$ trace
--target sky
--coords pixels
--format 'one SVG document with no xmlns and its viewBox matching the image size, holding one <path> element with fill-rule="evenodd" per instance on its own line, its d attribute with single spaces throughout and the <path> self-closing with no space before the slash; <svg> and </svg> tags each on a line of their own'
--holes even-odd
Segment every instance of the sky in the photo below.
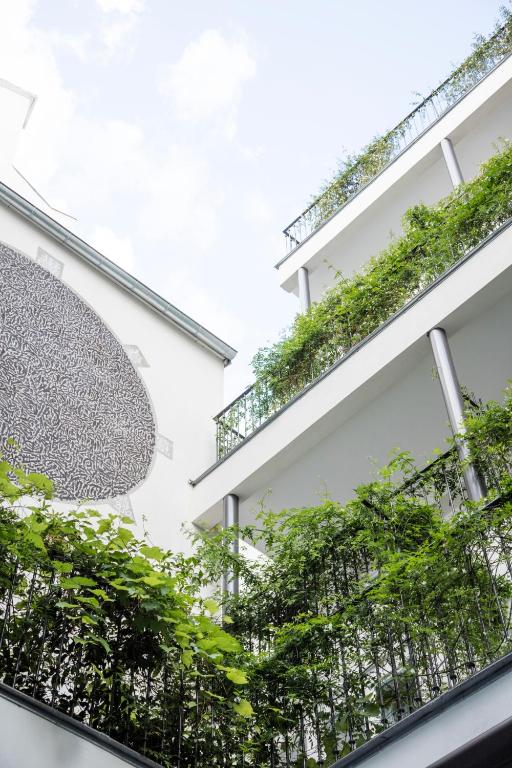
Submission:
<svg viewBox="0 0 512 768">
<path fill-rule="evenodd" d="M 499 12 L 496 0 L 387 0 L 180 0 L 0 0 L 0 76 L 39 96 L 17 152 L 16 166 L 53 206 L 71 214 L 70 228 L 240 352 L 226 372 L 226 403 L 252 382 L 250 360 L 258 348 L 277 339 L 298 311 L 298 300 L 280 289 L 274 264 L 285 254 L 283 228 L 300 213 L 346 153 L 353 153 L 397 122 L 469 53 L 475 33 L 488 34 Z"/>
</svg>

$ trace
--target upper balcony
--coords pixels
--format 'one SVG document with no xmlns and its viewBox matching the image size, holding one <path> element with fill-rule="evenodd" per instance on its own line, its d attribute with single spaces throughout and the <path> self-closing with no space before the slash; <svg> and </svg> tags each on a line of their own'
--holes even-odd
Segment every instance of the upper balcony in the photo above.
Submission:
<svg viewBox="0 0 512 768">
<path fill-rule="evenodd" d="M 332 283 L 336 270 L 347 276 L 360 269 L 370 256 L 385 247 L 392 233 L 399 235 L 402 230 L 402 216 L 407 209 L 418 203 L 434 204 L 453 188 L 441 147 L 442 139 L 450 139 L 464 179 L 469 180 L 475 176 L 481 163 L 496 151 L 496 142 L 512 137 L 512 69 L 510 29 L 504 26 L 389 133 L 374 142 L 296 219 L 285 230 L 288 254 L 276 265 L 281 286 L 288 291 L 299 294 L 298 271 L 302 266 L 308 270 L 311 299 L 316 302 Z"/>
<path fill-rule="evenodd" d="M 462 254 L 454 264 L 410 298 L 402 307 L 280 406 L 269 412 L 272 392 L 248 390 L 220 416 L 220 447 L 230 447 L 217 463 L 193 482 L 191 517 L 203 526 L 218 523 L 222 518 L 222 499 L 232 492 L 240 497 L 240 525 L 253 522 L 263 498 L 268 506 L 279 509 L 315 504 L 326 493 L 343 502 L 351 496 L 354 486 L 369 481 L 374 467 L 385 464 L 393 447 L 410 450 L 420 466 L 427 464 L 435 448 L 442 448 L 449 433 L 439 382 L 433 377 L 434 362 L 427 334 L 433 327 L 443 327 L 448 334 L 460 380 L 477 398 L 498 399 L 511 374 L 509 335 L 512 324 L 512 224 L 509 218 L 476 247 Z"/>
</svg>

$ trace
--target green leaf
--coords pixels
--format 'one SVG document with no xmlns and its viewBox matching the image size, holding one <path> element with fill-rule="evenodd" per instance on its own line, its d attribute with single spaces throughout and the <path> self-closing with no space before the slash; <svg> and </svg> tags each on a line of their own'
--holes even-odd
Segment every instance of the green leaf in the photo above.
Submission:
<svg viewBox="0 0 512 768">
<path fill-rule="evenodd" d="M 215 641 L 218 648 L 222 651 L 228 653 L 237 653 L 241 651 L 241 646 L 238 640 L 234 637 L 225 632 L 220 632 L 215 634 Z"/>
<path fill-rule="evenodd" d="M 233 704 L 233 708 L 236 713 L 245 718 L 251 717 L 254 713 L 253 708 L 249 701 L 245 699 L 241 699 L 240 701 Z"/>
<path fill-rule="evenodd" d="M 82 586 L 88 586 L 92 587 L 96 586 L 96 582 L 94 580 L 87 577 L 77 576 L 72 576 L 74 577 L 61 579 L 61 587 L 65 589 L 76 589 Z"/>
<path fill-rule="evenodd" d="M 112 650 L 108 642 L 103 638 L 97 635 L 91 633 L 89 636 L 95 643 L 100 645 L 104 648 L 106 652 L 110 654 Z"/>
<path fill-rule="evenodd" d="M 163 582 L 165 582 L 166 578 L 164 574 L 154 573 L 147 576 L 142 577 L 140 580 L 144 583 L 151 587 L 155 587 L 162 586 Z"/>
<path fill-rule="evenodd" d="M 155 560 L 160 561 L 164 558 L 165 555 L 162 549 L 156 546 L 148 546 L 144 545 L 140 547 L 140 551 L 146 558 Z"/>
<path fill-rule="evenodd" d="M 219 608 L 219 604 L 214 600 L 210 598 L 208 598 L 203 601 L 203 604 L 207 612 L 213 615 L 217 612 Z"/>
<path fill-rule="evenodd" d="M 226 677 L 232 682 L 237 685 L 243 685 L 249 683 L 246 674 L 242 670 L 235 668 L 228 668 L 226 673 Z"/>
<path fill-rule="evenodd" d="M 97 625 L 97 621 L 90 616 L 88 615 L 83 615 L 81 618 L 82 623 L 88 625 Z"/>
<path fill-rule="evenodd" d="M 73 567 L 71 563 L 56 560 L 52 560 L 52 566 L 60 573 L 70 573 Z"/>
</svg>

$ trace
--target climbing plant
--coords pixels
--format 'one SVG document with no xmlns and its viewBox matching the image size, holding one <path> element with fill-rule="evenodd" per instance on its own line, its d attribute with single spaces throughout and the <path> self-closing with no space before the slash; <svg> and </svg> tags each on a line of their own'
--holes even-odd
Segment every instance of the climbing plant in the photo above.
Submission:
<svg viewBox="0 0 512 768">
<path fill-rule="evenodd" d="M 253 361 L 256 390 L 261 392 L 258 403 L 267 403 L 267 414 L 273 403 L 283 403 L 381 325 L 425 287 L 430 284 L 469 251 L 509 219 L 512 213 L 512 145 L 506 145 L 483 165 L 479 175 L 433 206 L 417 205 L 407 211 L 403 219 L 404 235 L 393 240 L 385 250 L 369 260 L 361 272 L 349 277 L 338 274 L 336 283 L 307 313 L 297 316 L 292 327 L 278 342 L 258 351 Z"/>
<path fill-rule="evenodd" d="M 512 390 L 508 390 L 504 404 L 490 403 L 467 416 L 468 438 L 473 460 L 486 480 L 489 496 L 481 505 L 467 502 L 463 492 L 462 469 L 457 453 L 452 448 L 419 473 L 408 453 L 398 453 L 375 481 L 357 488 L 353 499 L 344 505 L 328 499 L 318 506 L 273 512 L 263 511 L 256 526 L 242 529 L 241 534 L 267 554 L 258 564 L 232 555 L 227 545 L 232 532 L 224 531 L 203 541 L 201 557 L 216 577 L 224 568 L 238 568 L 245 587 L 240 597 L 226 599 L 225 609 L 233 619 L 232 629 L 245 648 L 250 671 L 248 693 L 255 708 L 250 735 L 252 766 L 327 766 L 407 714 L 511 649 L 512 546 Z"/>
<path fill-rule="evenodd" d="M 499 20 L 489 36 L 477 35 L 474 40 L 472 53 L 421 103 L 414 113 L 403 120 L 394 128 L 383 135 L 375 137 L 369 144 L 356 154 L 350 155 L 340 162 L 338 168 L 331 178 L 324 183 L 319 194 L 313 200 L 312 214 L 315 228 L 328 218 L 360 189 L 378 174 L 401 149 L 405 138 L 412 130 L 416 132 L 418 120 L 421 125 L 424 112 L 432 111 L 436 114 L 444 111 L 461 97 L 501 60 L 512 52 L 512 13 L 508 7 L 502 7 Z"/>
<path fill-rule="evenodd" d="M 65 516 L 56 513 L 51 505 L 52 485 L 45 477 L 24 472 L 3 460 L 0 464 L 0 674 L 2 681 L 104 732 L 166 766 L 221 765 L 239 744 L 238 732 L 253 709 L 242 693 L 248 678 L 238 666 L 242 646 L 216 620 L 217 604 L 200 596 L 203 579 L 197 558 L 172 554 L 135 537 L 129 518 L 106 517 L 91 509 L 78 509 Z"/>
<path fill-rule="evenodd" d="M 343 504 L 328 499 L 313 507 L 273 512 L 263 509 L 256 525 L 242 529 L 242 535 L 266 553 L 259 561 L 232 554 L 229 542 L 240 532 L 230 529 L 198 536 L 192 557 L 173 554 L 134 537 L 129 520 L 80 508 L 63 517 L 52 508 L 52 485 L 46 478 L 0 462 L 0 676 L 3 681 L 110 735 L 169 768 L 245 767 L 308 768 L 327 765 L 510 649 L 512 582 L 512 390 L 502 403 L 490 403 L 467 415 L 470 456 L 484 477 L 490 494 L 483 504 L 469 504 L 464 497 L 460 460 L 452 447 L 419 473 L 408 453 L 397 454 L 374 481 L 357 488 L 353 499 Z M 226 569 L 238 569 L 244 586 L 240 597 L 205 596 Z"/>
</svg>

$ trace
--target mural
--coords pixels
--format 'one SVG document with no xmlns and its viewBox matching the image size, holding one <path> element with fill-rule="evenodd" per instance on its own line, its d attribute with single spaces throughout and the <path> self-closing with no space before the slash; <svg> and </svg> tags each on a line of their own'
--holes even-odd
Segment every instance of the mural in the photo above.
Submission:
<svg viewBox="0 0 512 768">
<path fill-rule="evenodd" d="M 95 312 L 55 276 L 34 261 L 0 243 L 0 433 L 2 446 L 10 436 L 18 443 L 16 454 L 27 469 L 47 474 L 55 483 L 57 496 L 63 500 L 91 499 L 96 500 L 124 495 L 146 477 L 155 447 L 155 427 L 150 404 L 143 384 L 123 348 Z M 11 453 L 15 450 L 7 447 L 3 455 Z"/>
</svg>

